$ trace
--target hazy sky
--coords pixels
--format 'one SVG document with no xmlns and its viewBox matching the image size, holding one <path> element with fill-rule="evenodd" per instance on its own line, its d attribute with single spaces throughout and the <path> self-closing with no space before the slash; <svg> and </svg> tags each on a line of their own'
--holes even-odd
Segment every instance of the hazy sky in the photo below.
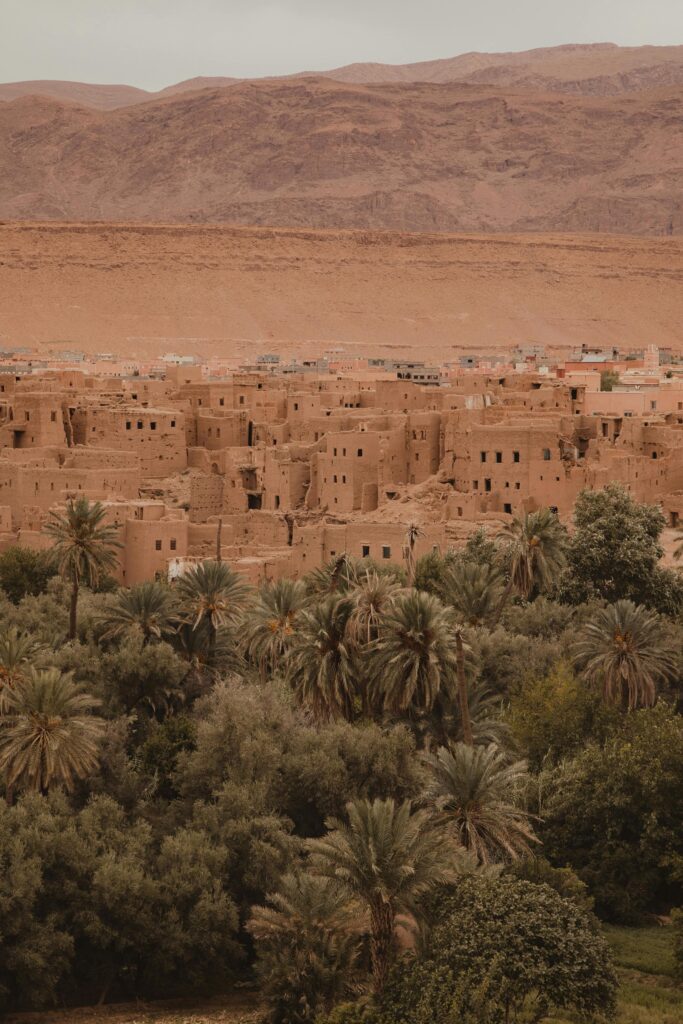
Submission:
<svg viewBox="0 0 683 1024">
<path fill-rule="evenodd" d="M 450 56 L 472 50 L 518 50 L 570 42 L 610 41 L 624 45 L 683 43 L 683 0 L 0 0 L 0 80 L 65 79 L 95 82 L 122 82 L 152 89 L 200 75 L 253 76 L 326 69 L 358 60 L 400 63 Z"/>
</svg>

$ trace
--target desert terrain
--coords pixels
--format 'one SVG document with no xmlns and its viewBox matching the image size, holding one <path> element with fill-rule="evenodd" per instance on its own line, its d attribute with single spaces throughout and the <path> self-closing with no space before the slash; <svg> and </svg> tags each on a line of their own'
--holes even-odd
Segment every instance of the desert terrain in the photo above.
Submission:
<svg viewBox="0 0 683 1024">
<path fill-rule="evenodd" d="M 585 342 L 637 347 L 651 342 L 683 349 L 680 297 L 683 292 L 683 241 L 675 238 L 645 239 L 609 236 L 530 235 L 485 237 L 381 232 L 322 231 L 179 225 L 16 224 L 0 224 L 0 344 L 62 349 L 73 345 L 89 352 L 110 351 L 142 357 L 174 350 L 193 354 L 251 358 L 259 352 L 276 350 L 283 356 L 314 356 L 330 346 L 343 344 L 349 352 L 446 360 L 461 352 L 536 343 L 560 350 Z"/>
<path fill-rule="evenodd" d="M 125 85 L 33 81 L 0 85 L 0 218 L 16 220 L 179 222 L 443 232 L 599 232 L 661 236 L 683 233 L 683 47 L 623 48 L 601 45 L 560 47 L 517 54 L 472 54 L 413 65 L 352 65 L 321 74 L 243 81 L 226 78 L 198 78 L 152 93 Z"/>
</svg>

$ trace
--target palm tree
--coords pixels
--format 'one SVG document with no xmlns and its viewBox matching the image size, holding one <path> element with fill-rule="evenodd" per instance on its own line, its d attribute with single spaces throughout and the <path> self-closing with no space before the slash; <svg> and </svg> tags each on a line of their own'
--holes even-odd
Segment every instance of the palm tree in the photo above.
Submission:
<svg viewBox="0 0 683 1024">
<path fill-rule="evenodd" d="M 287 662 L 286 673 L 298 701 L 311 710 L 316 719 L 325 720 L 340 717 L 351 720 L 354 714 L 354 704 L 357 693 L 357 681 L 355 649 L 349 635 L 349 622 L 354 606 L 350 598 L 331 596 L 301 613 L 300 625 Z"/>
<path fill-rule="evenodd" d="M 380 623 L 400 590 L 400 586 L 394 576 L 378 573 L 373 569 L 361 574 L 356 585 L 350 593 L 354 607 L 350 622 L 350 630 L 356 642 L 369 644 L 378 634 Z"/>
<path fill-rule="evenodd" d="M 496 744 L 475 747 L 464 743 L 458 743 L 449 748 L 441 747 L 435 755 L 426 755 L 425 760 L 431 777 L 424 796 L 442 819 L 454 828 L 462 845 L 476 856 L 482 864 L 503 860 L 514 860 L 528 855 L 532 843 L 537 842 L 528 814 L 521 805 L 528 776 L 526 763 L 522 761 L 511 763 Z"/>
<path fill-rule="evenodd" d="M 628 600 L 621 600 L 596 612 L 593 620 L 586 623 L 574 650 L 574 662 L 589 682 L 601 682 L 605 702 L 625 703 L 629 710 L 642 706 L 648 707 L 655 704 L 657 685 L 675 672 L 674 652 L 664 642 L 658 614 Z"/>
<path fill-rule="evenodd" d="M 100 502 L 91 503 L 85 497 L 68 501 L 64 512 L 51 511 L 49 520 L 44 527 L 44 532 L 55 542 L 52 551 L 59 573 L 71 583 L 69 626 L 69 640 L 75 639 L 77 632 L 77 611 L 79 592 L 82 582 L 94 589 L 103 574 L 114 569 L 117 564 L 116 550 L 122 546 L 118 539 L 118 527 L 104 522 L 106 510 Z"/>
<path fill-rule="evenodd" d="M 455 619 L 450 609 L 446 609 L 437 598 L 420 591 L 411 590 L 400 594 L 396 597 L 381 623 L 379 635 L 369 651 L 369 671 L 374 702 L 393 713 L 410 711 L 429 712 L 441 692 L 449 690 L 456 676 L 458 652 L 455 636 Z"/>
<path fill-rule="evenodd" d="M 262 990 L 273 1004 L 274 1015 L 279 1019 L 311 1019 L 314 1014 L 328 1012 L 333 1004 L 356 994 L 359 988 L 361 933 L 366 930 L 366 916 L 361 909 L 335 881 L 306 871 L 282 876 L 277 891 L 266 896 L 268 906 L 254 907 L 246 927 L 258 942 L 257 972 L 262 980 Z M 286 986 L 280 983 L 283 976 L 288 980 Z"/>
<path fill-rule="evenodd" d="M 505 553 L 509 559 L 509 578 L 494 621 L 494 626 L 498 622 L 513 589 L 524 599 L 528 598 L 535 587 L 541 590 L 547 589 L 557 577 L 566 562 L 567 533 L 556 515 L 547 508 L 543 508 L 538 511 L 517 516 L 500 531 L 505 541 Z"/>
<path fill-rule="evenodd" d="M 415 548 L 417 540 L 424 535 L 424 531 L 416 524 L 411 522 L 407 528 L 405 536 L 405 542 L 403 551 L 406 562 L 408 585 L 412 587 L 415 577 L 415 568 L 416 564 L 415 555 Z"/>
<path fill-rule="evenodd" d="M 235 627 L 248 605 L 250 592 L 248 587 L 237 573 L 224 563 L 210 560 L 194 565 L 177 580 L 176 590 L 184 615 L 184 620 L 196 630 L 203 626 L 208 631 L 209 660 L 212 660 L 216 645 L 217 631 L 221 626 Z"/>
<path fill-rule="evenodd" d="M 301 615 L 307 601 L 306 589 L 303 582 L 283 579 L 266 585 L 260 591 L 254 607 L 250 612 L 244 643 L 244 649 L 249 659 L 257 663 L 264 681 L 267 672 L 273 672 L 285 659 L 293 644 Z"/>
<path fill-rule="evenodd" d="M 357 567 L 354 559 L 344 552 L 324 565 L 311 571 L 305 578 L 306 589 L 308 594 L 311 598 L 322 598 L 347 592 L 356 581 L 357 575 Z"/>
<path fill-rule="evenodd" d="M 445 830 L 434 828 L 429 812 L 423 810 L 413 812 L 409 801 L 396 805 L 393 799 L 355 800 L 347 805 L 348 822 L 332 818 L 325 823 L 329 831 L 324 837 L 307 841 L 313 872 L 332 879 L 353 899 L 368 909 L 370 923 L 372 967 L 375 991 L 382 992 L 395 951 L 395 933 L 398 914 L 407 914 L 419 921 L 421 900 L 432 890 L 453 877 L 454 859 L 451 838 Z"/>
<path fill-rule="evenodd" d="M 109 639 L 133 632 L 141 633 L 144 643 L 149 643 L 152 638 L 159 640 L 169 636 L 175 631 L 173 594 L 167 586 L 155 581 L 147 581 L 127 589 L 120 589 L 111 607 L 100 617 L 105 629 L 101 638 Z"/>
<path fill-rule="evenodd" d="M 457 676 L 464 742 L 470 745 L 474 742 L 469 705 L 469 700 L 465 669 L 465 648 L 464 625 L 480 626 L 492 620 L 502 599 L 503 591 L 499 570 L 486 563 L 478 563 L 470 561 L 461 561 L 453 564 L 444 576 L 441 589 L 444 602 L 453 609 L 457 620 L 455 635 L 457 654 Z"/>
<path fill-rule="evenodd" d="M 9 693 L 23 677 L 25 669 L 37 655 L 44 649 L 42 644 L 37 641 L 29 633 L 19 633 L 16 627 L 12 626 L 0 633 L 0 715 L 7 713 L 8 709 L 8 697 Z"/>
<path fill-rule="evenodd" d="M 440 595 L 443 602 L 454 610 L 459 620 L 466 625 L 479 627 L 490 625 L 494 620 L 503 595 L 504 588 L 500 571 L 497 567 L 486 563 L 480 563 L 469 560 L 455 561 L 445 572 L 440 589 Z"/>
<path fill-rule="evenodd" d="M 104 725 L 103 720 L 91 713 L 100 703 L 74 682 L 72 673 L 63 674 L 56 668 L 38 670 L 31 668 L 9 693 L 9 713 L 0 720 L 0 771 L 5 773 L 8 802 L 16 785 L 23 785 L 44 793 L 55 783 L 70 791 L 78 779 L 86 777 L 95 769 L 98 759 L 98 745 Z"/>
</svg>

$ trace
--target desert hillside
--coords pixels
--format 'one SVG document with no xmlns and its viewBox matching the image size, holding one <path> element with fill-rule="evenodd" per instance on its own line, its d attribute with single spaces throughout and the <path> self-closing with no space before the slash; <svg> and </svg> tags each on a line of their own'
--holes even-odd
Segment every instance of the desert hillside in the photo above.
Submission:
<svg viewBox="0 0 683 1024">
<path fill-rule="evenodd" d="M 462 232 L 582 231 L 664 235 L 683 231 L 683 93 L 673 87 L 611 97 L 518 92 L 487 85 L 422 83 L 359 85 L 309 78 L 246 84 L 186 93 L 107 112 L 48 98 L 26 96 L 0 105 L 0 217 L 6 219 L 221 222 L 263 225 Z"/>
<path fill-rule="evenodd" d="M 310 70 L 286 77 L 317 76 L 354 84 L 422 82 L 444 83 L 459 81 L 512 86 L 536 90 L 606 95 L 683 83 L 683 46 L 659 46 L 621 47 L 611 43 L 592 44 L 575 44 L 508 53 L 465 53 L 453 57 L 400 65 L 377 63 L 355 63 L 329 70 Z M 113 109 L 168 95 L 205 88 L 216 88 L 235 84 L 239 78 L 214 76 L 194 78 L 174 84 L 155 92 L 124 85 L 102 85 L 49 80 L 0 83 L 0 100 L 10 100 L 25 95 L 42 95 L 103 109 Z"/>
<path fill-rule="evenodd" d="M 284 356 L 314 356 L 331 345 L 344 344 L 349 352 L 430 359 L 451 359 L 464 350 L 509 347 L 516 343 L 540 343 L 562 349 L 585 341 L 637 347 L 649 342 L 683 348 L 679 301 L 683 290 L 683 240 L 650 240 L 601 236 L 543 236 L 491 237 L 188 226 L 0 225 L 0 344 L 115 351 L 140 357 L 170 351 L 245 358 L 275 348 Z"/>
</svg>

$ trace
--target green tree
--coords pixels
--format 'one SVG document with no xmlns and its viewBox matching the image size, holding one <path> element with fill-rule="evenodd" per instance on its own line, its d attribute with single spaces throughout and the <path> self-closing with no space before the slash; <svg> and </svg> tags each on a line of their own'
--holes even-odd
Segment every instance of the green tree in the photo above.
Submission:
<svg viewBox="0 0 683 1024">
<path fill-rule="evenodd" d="M 284 579 L 263 586 L 247 619 L 244 646 L 248 659 L 258 665 L 263 680 L 280 667 L 292 648 L 298 626 L 301 620 L 301 614 L 307 603 L 307 594 L 304 582 Z"/>
<path fill-rule="evenodd" d="M 682 602 L 681 584 L 670 570 L 661 569 L 658 564 L 663 552 L 659 539 L 666 520 L 658 507 L 637 503 L 621 484 L 610 484 L 600 491 L 585 490 L 579 494 L 574 507 L 574 531 L 568 548 L 566 571 L 561 578 L 559 588 L 562 599 L 575 604 L 597 597 L 612 603 L 619 600 L 630 600 L 668 613 L 675 612 Z"/>
<path fill-rule="evenodd" d="M 52 554 L 59 573 L 71 584 L 69 624 L 69 639 L 75 640 L 77 632 L 77 615 L 79 591 L 83 582 L 93 590 L 105 574 L 117 566 L 116 550 L 121 547 L 118 537 L 119 527 L 105 522 L 106 510 L 100 502 L 90 503 L 86 497 L 68 501 L 64 512 L 52 511 L 43 531 L 53 540 Z"/>
<path fill-rule="evenodd" d="M 420 714 L 431 710 L 440 693 L 450 690 L 457 675 L 456 620 L 451 610 L 444 607 L 438 599 L 420 591 L 412 590 L 397 597 L 383 619 L 378 637 L 369 652 L 368 667 L 373 703 L 391 712 Z"/>
<path fill-rule="evenodd" d="M 453 609 L 457 620 L 454 634 L 456 643 L 456 669 L 464 742 L 472 745 L 474 741 L 471 720 L 465 666 L 465 648 L 464 625 L 483 626 L 492 623 L 503 599 L 503 587 L 499 570 L 487 562 L 461 561 L 454 564 L 444 576 L 441 591 L 442 600 Z"/>
<path fill-rule="evenodd" d="M 6 714 L 9 709 L 9 693 L 23 677 L 27 668 L 36 656 L 43 650 L 43 646 L 34 637 L 27 633 L 19 633 L 16 627 L 12 626 L 0 633 L 0 715 Z"/>
<path fill-rule="evenodd" d="M 218 629 L 225 626 L 235 627 L 246 610 L 250 596 L 249 589 L 240 576 L 225 563 L 214 561 L 205 561 L 193 566 L 179 578 L 176 584 L 176 592 L 187 623 L 196 631 L 203 627 L 207 629 L 208 637 L 209 659 L 211 659 L 216 647 Z"/>
<path fill-rule="evenodd" d="M 508 581 L 498 608 L 497 623 L 513 590 L 524 599 L 528 599 L 534 590 L 542 591 L 547 590 L 553 585 L 566 560 L 567 534 L 556 514 L 546 507 L 534 512 L 517 516 L 500 531 L 504 543 L 503 556 L 507 563 Z"/>
<path fill-rule="evenodd" d="M 601 372 L 600 377 L 600 390 L 603 392 L 611 392 L 615 386 L 619 383 L 620 377 L 618 371 L 611 369 L 606 369 Z"/>
<path fill-rule="evenodd" d="M 174 616 L 175 610 L 172 593 L 167 586 L 155 581 L 147 581 L 127 589 L 121 589 L 101 617 L 103 628 L 102 640 L 137 633 L 141 635 L 144 643 L 169 637 L 175 632 Z"/>
<path fill-rule="evenodd" d="M 404 556 L 406 563 L 407 579 L 409 587 L 414 585 L 416 563 L 415 552 L 416 542 L 425 534 L 420 526 L 411 521 L 406 530 L 404 548 Z"/>
<path fill-rule="evenodd" d="M 483 878 L 464 878 L 448 893 L 440 894 L 437 923 L 429 936 L 423 957 L 405 962 L 395 971 L 380 1008 L 379 1024 L 449 1024 L 453 1021 L 511 1024 L 537 1022 L 574 1012 L 582 1019 L 614 1019 L 616 1007 L 617 981 L 607 945 L 588 915 L 549 887 L 509 877 Z"/>
<path fill-rule="evenodd" d="M 654 708 L 636 711 L 622 718 L 618 730 L 602 744 L 592 742 L 573 759 L 541 773 L 540 832 L 548 858 L 555 864 L 571 866 L 588 886 L 595 899 L 597 913 L 615 920 L 636 921 L 647 911 L 659 912 L 683 903 L 683 834 L 679 825 L 683 818 L 683 718 L 660 701 Z"/>
<path fill-rule="evenodd" d="M 340 717 L 350 720 L 354 717 L 358 686 L 355 648 L 349 633 L 349 624 L 354 608 L 353 601 L 347 596 L 339 597 L 331 596 L 302 612 L 299 630 L 286 665 L 287 679 L 299 703 L 310 710 L 319 722 Z"/>
<path fill-rule="evenodd" d="M 546 675 L 530 675 L 512 690 L 506 717 L 516 746 L 523 751 L 533 770 L 540 770 L 544 764 L 557 762 L 576 753 L 590 740 L 603 741 L 614 722 L 614 712 L 607 709 L 599 696 L 578 678 L 566 662 L 557 662 Z"/>
<path fill-rule="evenodd" d="M 311 869 L 316 873 L 335 880 L 350 899 L 357 901 L 368 910 L 370 926 L 372 971 L 375 992 L 382 992 L 396 950 L 395 937 L 397 914 L 407 914 L 419 920 L 421 900 L 438 885 L 450 880 L 453 874 L 454 859 L 451 840 L 445 832 L 435 828 L 427 811 L 412 811 L 409 801 L 396 805 L 393 799 L 382 800 L 350 802 L 347 806 L 348 822 L 329 818 L 327 836 L 308 841 Z"/>
<path fill-rule="evenodd" d="M 12 545 L 0 554 L 0 587 L 16 606 L 25 596 L 41 594 L 45 591 L 49 580 L 55 574 L 48 553 L 35 551 L 29 548 Z"/>
<path fill-rule="evenodd" d="M 527 767 L 524 761 L 511 762 L 495 744 L 477 747 L 458 742 L 450 748 L 440 747 L 436 753 L 425 758 L 429 774 L 425 797 L 440 819 L 451 827 L 459 842 L 483 864 L 506 860 L 516 860 L 529 854 L 533 843 L 538 842 L 525 806 L 526 791 L 528 783 Z"/>
<path fill-rule="evenodd" d="M 630 710 L 640 706 L 650 707 L 655 703 L 658 684 L 673 674 L 675 668 L 674 651 L 667 648 L 657 614 L 625 599 L 596 612 L 593 619 L 585 623 L 574 651 L 575 663 L 589 682 L 601 684 L 604 701 L 626 706 Z"/>
<path fill-rule="evenodd" d="M 74 683 L 71 674 L 63 674 L 57 669 L 40 670 L 30 669 L 8 694 L 9 713 L 0 720 L 0 770 L 5 774 L 8 802 L 16 785 L 45 793 L 55 783 L 71 790 L 77 780 L 85 777 L 96 769 L 103 721 L 92 713 L 99 703 Z"/>
<path fill-rule="evenodd" d="M 254 907 L 247 928 L 257 941 L 256 971 L 260 981 L 260 990 L 270 1004 L 273 1024 L 306 1024 L 318 1019 L 318 1014 L 328 1011 L 335 1002 L 355 994 L 360 986 L 360 935 L 365 926 L 363 911 L 334 880 L 309 873 L 290 873 L 283 877 L 277 890 L 267 896 L 268 906 Z"/>
<path fill-rule="evenodd" d="M 379 573 L 373 569 L 360 574 L 357 582 L 350 592 L 354 607 L 349 622 L 350 633 L 357 644 L 368 644 L 377 637 L 382 619 L 389 609 L 401 588 L 393 576 Z"/>
</svg>

